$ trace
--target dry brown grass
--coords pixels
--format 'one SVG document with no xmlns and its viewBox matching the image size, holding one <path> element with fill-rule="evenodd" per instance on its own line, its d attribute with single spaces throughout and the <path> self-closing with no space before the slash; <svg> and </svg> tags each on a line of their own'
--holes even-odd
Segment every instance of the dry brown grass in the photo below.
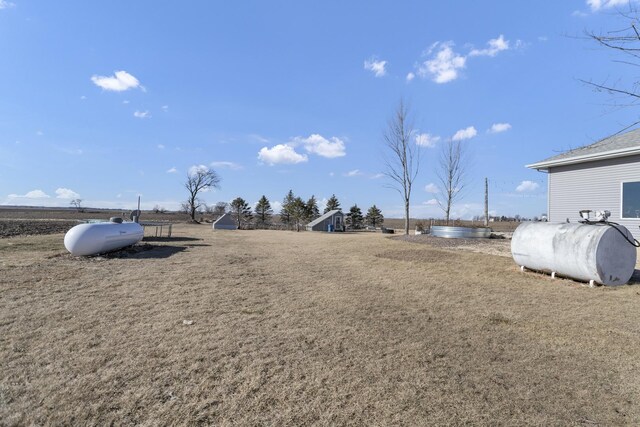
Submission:
<svg viewBox="0 0 640 427">
<path fill-rule="evenodd" d="M 640 425 L 640 324 L 637 319 L 640 294 L 638 286 L 590 289 L 577 283 L 519 271 L 509 258 L 409 243 L 372 233 L 333 234 L 266 231 L 211 232 L 208 226 L 176 226 L 173 240 L 151 243 L 157 247 L 122 258 L 76 259 L 64 254 L 61 235 L 7 239 L 14 247 L 0 246 L 0 423 L 7 425 L 209 424 L 224 425 L 425 425 L 429 424 L 586 425 Z"/>
</svg>

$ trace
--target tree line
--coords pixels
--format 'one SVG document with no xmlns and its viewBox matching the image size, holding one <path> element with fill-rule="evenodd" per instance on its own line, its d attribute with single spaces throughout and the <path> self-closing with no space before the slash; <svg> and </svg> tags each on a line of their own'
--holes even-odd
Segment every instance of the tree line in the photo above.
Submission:
<svg viewBox="0 0 640 427">
<path fill-rule="evenodd" d="M 229 203 L 219 202 L 214 206 L 204 211 L 218 218 L 226 213 L 230 213 L 239 228 L 254 228 L 265 229 L 277 227 L 299 231 L 308 223 L 333 210 L 341 210 L 339 199 L 334 194 L 328 199 L 323 212 L 321 214 L 316 197 L 313 195 L 305 201 L 302 197 L 295 195 L 292 189 L 288 191 L 281 204 L 283 208 L 276 214 L 268 198 L 263 194 L 253 209 L 246 200 L 241 197 L 237 197 Z M 379 227 L 384 224 L 384 217 L 381 211 L 375 204 L 370 207 L 364 216 L 359 206 L 355 203 L 345 215 L 345 222 L 350 229 L 361 229 L 366 226 Z"/>
</svg>

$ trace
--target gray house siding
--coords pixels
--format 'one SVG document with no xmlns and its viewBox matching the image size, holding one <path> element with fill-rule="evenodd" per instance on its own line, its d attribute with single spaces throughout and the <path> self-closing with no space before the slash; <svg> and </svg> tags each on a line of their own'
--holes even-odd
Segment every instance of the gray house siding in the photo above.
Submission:
<svg viewBox="0 0 640 427">
<path fill-rule="evenodd" d="M 612 213 L 610 220 L 622 224 L 630 230 L 636 239 L 640 239 L 640 219 L 621 219 L 622 189 L 622 183 L 629 181 L 640 181 L 640 155 L 623 157 L 561 166 L 549 167 L 548 180 L 548 187 L 549 221 L 558 222 L 566 221 L 567 217 L 572 222 L 576 222 L 580 219 L 578 211 L 582 209 L 601 210 L 608 210 Z"/>
</svg>

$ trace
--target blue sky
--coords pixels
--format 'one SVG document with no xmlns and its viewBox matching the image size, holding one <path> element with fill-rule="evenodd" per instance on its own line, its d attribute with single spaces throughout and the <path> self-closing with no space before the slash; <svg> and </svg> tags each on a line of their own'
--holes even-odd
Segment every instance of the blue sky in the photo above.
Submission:
<svg viewBox="0 0 640 427">
<path fill-rule="evenodd" d="M 435 202 L 436 164 L 442 144 L 451 137 L 464 141 L 469 158 L 468 185 L 452 216 L 468 218 L 483 211 L 484 177 L 489 178 L 490 210 L 498 215 L 539 215 L 546 210 L 546 175 L 523 167 L 563 151 L 596 141 L 635 121 L 634 109 L 611 109 L 608 96 L 594 91 L 578 80 L 633 82 L 634 69 L 583 37 L 585 30 L 606 31 L 627 25 L 614 11 L 627 3 L 616 0 L 520 2 L 509 1 L 303 2 L 280 1 L 196 2 L 116 1 L 111 2 L 0 0 L 0 205 L 69 206 L 70 198 L 80 197 L 86 206 L 132 208 L 141 194 L 144 208 L 158 205 L 175 210 L 187 196 L 183 186 L 188 169 L 200 165 L 212 168 L 222 177 L 221 189 L 202 194 L 208 204 L 240 197 L 253 204 L 264 193 L 276 207 L 290 189 L 305 199 L 314 194 L 320 201 L 336 194 L 344 209 L 356 203 L 364 209 L 376 203 L 387 217 L 402 217 L 402 201 L 398 193 L 386 187 L 381 134 L 402 97 L 410 104 L 423 159 L 412 197 L 412 217 L 442 217 Z"/>
</svg>

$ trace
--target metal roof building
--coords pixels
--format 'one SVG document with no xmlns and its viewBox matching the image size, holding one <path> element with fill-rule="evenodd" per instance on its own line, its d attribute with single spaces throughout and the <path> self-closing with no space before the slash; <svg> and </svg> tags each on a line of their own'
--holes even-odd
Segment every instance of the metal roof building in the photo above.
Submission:
<svg viewBox="0 0 640 427">
<path fill-rule="evenodd" d="M 238 229 L 236 221 L 233 218 L 230 213 L 226 213 L 220 217 L 213 223 L 212 228 L 215 230 L 234 230 Z"/>
<path fill-rule="evenodd" d="M 344 215 L 342 211 L 338 209 L 332 210 L 326 213 L 315 220 L 309 223 L 308 223 L 306 227 L 307 231 L 329 231 L 329 226 L 332 226 L 334 231 L 344 231 Z"/>
<path fill-rule="evenodd" d="M 627 227 L 636 238 L 640 238 L 640 165 L 640 129 L 605 138 L 589 145 L 574 149 L 529 165 L 526 167 L 548 173 L 548 221 L 559 222 L 569 220 L 573 222 L 580 220 L 578 211 L 582 209 L 607 210 L 611 212 L 611 220 Z"/>
</svg>

